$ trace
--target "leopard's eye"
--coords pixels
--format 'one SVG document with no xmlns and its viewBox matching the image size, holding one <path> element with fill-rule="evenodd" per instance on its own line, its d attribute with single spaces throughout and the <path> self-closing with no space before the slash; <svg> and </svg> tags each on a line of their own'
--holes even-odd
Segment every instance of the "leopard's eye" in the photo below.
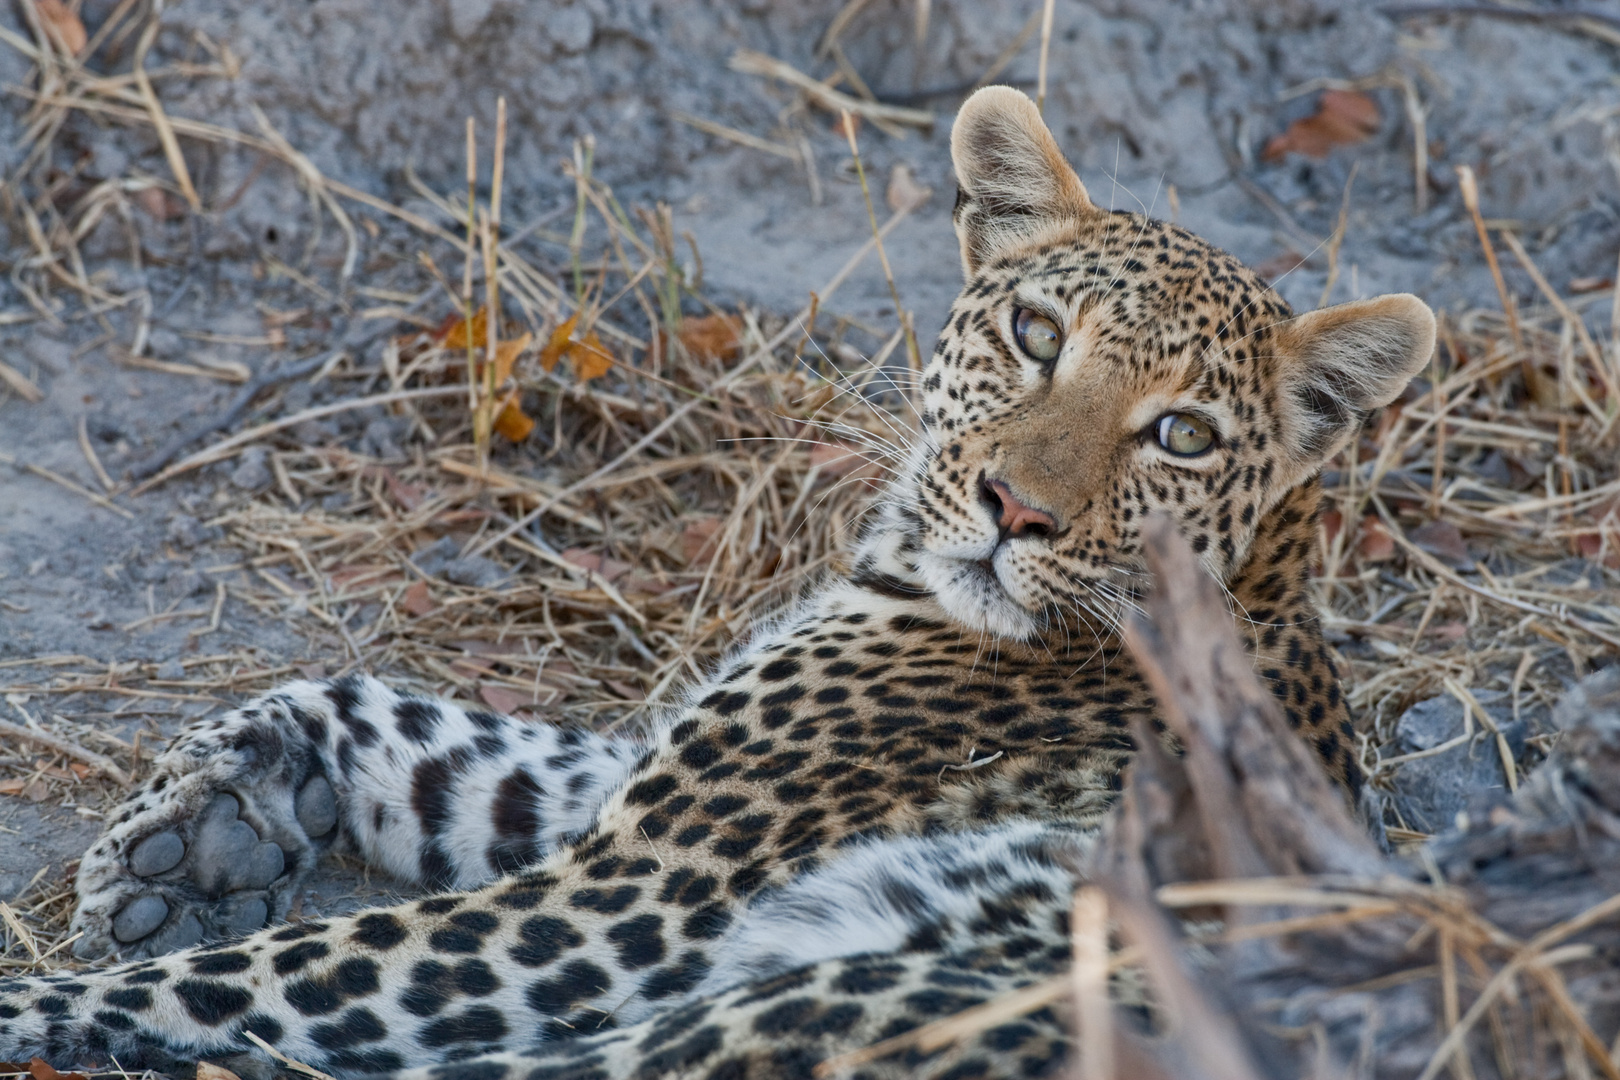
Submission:
<svg viewBox="0 0 1620 1080">
<path fill-rule="evenodd" d="M 1173 454 L 1190 457 L 1200 455 L 1209 449 L 1214 443 L 1214 432 L 1210 425 L 1197 417 L 1187 414 L 1168 414 L 1157 421 L 1156 432 L 1159 444 Z"/>
<path fill-rule="evenodd" d="M 1056 359 L 1061 349 L 1062 341 L 1061 333 L 1056 323 L 1048 318 L 1028 309 L 1020 309 L 1015 313 L 1014 326 L 1016 339 L 1021 349 L 1032 358 L 1043 363 L 1049 363 Z"/>
</svg>

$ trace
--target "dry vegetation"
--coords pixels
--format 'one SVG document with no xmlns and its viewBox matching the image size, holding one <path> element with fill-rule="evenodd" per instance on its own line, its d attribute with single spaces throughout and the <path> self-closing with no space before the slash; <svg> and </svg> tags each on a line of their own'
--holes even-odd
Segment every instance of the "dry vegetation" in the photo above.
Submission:
<svg viewBox="0 0 1620 1080">
<path fill-rule="evenodd" d="M 0 686 L 34 727 L 0 733 L 0 796 L 72 805 L 95 817 L 159 745 L 157 737 L 130 746 L 101 730 L 110 717 L 165 717 L 186 703 L 228 703 L 290 676 L 377 669 L 410 686 L 523 714 L 607 727 L 636 722 L 786 596 L 837 566 L 884 465 L 905 442 L 910 425 L 903 318 L 865 359 L 843 340 L 850 324 L 818 311 L 845 276 L 822 284 L 796 317 L 717 310 L 703 298 L 694 256 L 664 207 L 625 209 L 591 173 L 588 143 L 566 167 L 579 193 L 573 217 L 502 234 L 498 201 L 421 190 L 454 229 L 325 178 L 266 123 L 251 134 L 165 114 L 154 83 L 227 74 L 233 59 L 104 77 L 76 62 L 54 28 L 38 22 L 32 40 L 5 41 L 37 61 L 28 165 L 7 182 L 4 210 L 36 248 L 12 278 L 47 319 L 64 298 L 96 311 L 138 305 L 138 297 L 108 294 L 87 271 L 75 245 L 104 215 L 129 216 L 146 191 L 196 204 L 180 141 L 248 146 L 291 168 L 318 214 L 337 226 L 301 269 L 312 304 L 362 302 L 400 327 L 378 350 L 283 358 L 245 390 L 225 438 L 173 448 L 124 479 L 107 476 L 87 442 L 84 477 L 46 477 L 113 506 L 137 506 L 145 491 L 257 455 L 270 479 L 259 491 L 218 498 L 214 519 L 240 557 L 208 570 L 218 582 L 209 604 L 150 613 L 149 620 L 191 620 L 199 644 L 176 679 L 138 662 L 100 666 L 76 656 L 31 658 L 38 680 Z M 1620 645 L 1620 343 L 1593 341 L 1584 321 L 1590 303 L 1613 303 L 1613 282 L 1571 299 L 1548 287 L 1515 237 L 1485 232 L 1487 251 L 1505 250 L 1541 288 L 1536 302 L 1445 318 L 1433 377 L 1379 417 L 1332 471 L 1320 589 L 1330 627 L 1346 656 L 1368 772 L 1387 783 L 1393 722 L 1413 701 L 1448 692 L 1468 704 L 1482 740 L 1508 753 L 1473 694 L 1505 689 L 1515 707 L 1547 702 Z M 158 132 L 173 175 L 107 181 L 66 201 L 72 182 L 51 167 L 50 142 L 74 111 Z M 0 974 L 62 965 L 72 880 L 48 879 L 0 908 Z M 369 285 L 356 256 L 359 231 L 408 228 L 435 283 L 419 295 Z M 304 658 L 210 652 L 209 635 L 236 604 L 291 622 L 309 635 Z M 319 433 L 322 420 L 363 410 L 404 420 L 396 452 L 366 453 Z M 155 24 L 133 20 L 127 4 L 97 35 L 123 35 L 143 59 Z M 141 315 L 123 361 L 141 367 L 146 324 Z M 1404 895 L 1360 898 L 1381 912 L 1420 903 Z M 1542 731 L 1508 775 L 1542 755 L 1554 736 Z M 902 184 L 885 231 L 917 205 Z M 1491 975 L 1462 973 L 1465 1004 Z"/>
</svg>

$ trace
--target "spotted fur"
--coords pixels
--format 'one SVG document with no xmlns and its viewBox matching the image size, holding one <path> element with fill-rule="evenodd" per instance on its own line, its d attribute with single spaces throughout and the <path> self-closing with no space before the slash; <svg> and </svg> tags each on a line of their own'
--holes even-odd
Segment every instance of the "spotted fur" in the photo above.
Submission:
<svg viewBox="0 0 1620 1080">
<path fill-rule="evenodd" d="M 87 953 L 158 951 L 187 917 L 205 933 L 262 899 L 271 917 L 283 916 L 303 874 L 324 850 L 341 845 L 404 881 L 447 892 L 353 917 L 297 923 L 92 973 L 0 981 L 0 1060 L 118 1058 L 124 1065 L 241 1052 L 248 1031 L 293 1057 L 340 1075 L 415 1070 L 446 1077 L 785 1077 L 1063 969 L 1073 869 L 1119 787 L 1133 717 L 1154 718 L 1154 704 L 1117 634 L 1141 585 L 1140 526 L 1150 512 L 1171 512 L 1231 597 L 1233 616 L 1294 727 L 1348 788 L 1357 784 L 1344 701 L 1307 592 L 1321 466 L 1369 411 L 1390 399 L 1429 356 L 1433 319 L 1416 299 L 1394 296 L 1299 317 L 1242 265 L 1175 226 L 1094 207 L 1024 96 L 995 87 L 969 99 L 952 134 L 966 284 L 924 375 L 920 431 L 854 556 L 854 566 L 760 629 L 642 741 L 618 741 L 399 695 L 367 677 L 291 685 L 186 732 L 84 860 L 77 923 Z M 860 1067 L 861 1076 L 1044 1076 L 1060 1068 L 1069 1041 L 1061 1016 L 1042 1009 L 943 1050 L 901 1050 Z M 285 851 L 285 873 L 267 885 L 237 874 L 231 892 L 191 864 L 139 875 L 130 868 L 139 843 L 167 830 L 198 851 L 224 791 L 256 839 Z M 1215 433 L 1208 453 L 1178 458 L 1151 438 L 1158 418 L 1193 413 Z M 1021 350 L 1012 324 L 1018 309 L 1035 310 L 1061 331 L 1061 350 L 1044 363 Z M 136 899 L 162 897 L 168 920 L 150 936 L 115 932 Z M 324 784 L 334 792 L 337 824 L 315 837 L 300 800 Z"/>
</svg>

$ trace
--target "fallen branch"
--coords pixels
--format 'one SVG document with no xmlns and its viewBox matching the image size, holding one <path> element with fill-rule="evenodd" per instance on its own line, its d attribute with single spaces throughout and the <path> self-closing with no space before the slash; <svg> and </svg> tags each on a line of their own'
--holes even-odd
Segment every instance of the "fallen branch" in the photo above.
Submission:
<svg viewBox="0 0 1620 1080">
<path fill-rule="evenodd" d="M 75 759 L 126 788 L 132 785 L 132 777 L 107 757 L 84 748 L 68 739 L 5 721 L 0 719 L 0 736 L 23 740 Z"/>
<path fill-rule="evenodd" d="M 845 94 L 802 72 L 785 62 L 753 50 L 741 49 L 731 58 L 730 67 L 740 73 L 775 79 L 797 87 L 818 106 L 834 114 L 848 112 L 873 121 L 907 125 L 926 130 L 932 128 L 935 122 L 934 114 L 928 111 L 868 101 Z"/>
</svg>

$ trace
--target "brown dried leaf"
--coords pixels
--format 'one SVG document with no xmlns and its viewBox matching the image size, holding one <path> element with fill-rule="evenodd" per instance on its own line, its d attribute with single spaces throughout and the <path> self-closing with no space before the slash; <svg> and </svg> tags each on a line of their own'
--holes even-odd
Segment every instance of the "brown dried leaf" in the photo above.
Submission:
<svg viewBox="0 0 1620 1080">
<path fill-rule="evenodd" d="M 522 411 L 518 390 L 513 390 L 503 403 L 494 423 L 494 430 L 512 442 L 521 442 L 529 437 L 535 427 L 535 422 Z"/>
<path fill-rule="evenodd" d="M 487 308 L 480 307 L 473 316 L 470 336 L 467 319 L 460 317 L 456 318 L 444 333 L 441 343 L 445 348 L 455 350 L 464 350 L 471 346 L 478 347 L 487 344 L 488 323 Z"/>
<path fill-rule="evenodd" d="M 406 511 L 415 510 L 426 498 L 429 492 L 422 486 L 404 482 L 390 469 L 380 467 L 379 471 L 390 494 Z"/>
<path fill-rule="evenodd" d="M 706 515 L 691 520 L 683 529 L 680 538 L 681 549 L 684 561 L 689 566 L 707 562 L 713 559 L 716 549 L 716 540 L 724 522 L 717 516 Z"/>
<path fill-rule="evenodd" d="M 554 329 L 540 355 L 539 362 L 546 372 L 551 372 L 568 350 L 572 333 L 578 322 L 577 313 L 561 323 Z"/>
<path fill-rule="evenodd" d="M 1611 528 L 1607 530 L 1584 532 L 1575 535 L 1576 548 L 1583 557 L 1595 561 L 1601 558 L 1603 565 L 1612 569 L 1620 569 L 1620 530 Z"/>
<path fill-rule="evenodd" d="M 610 583 L 614 582 L 632 569 L 631 564 L 606 556 L 601 553 L 581 548 L 570 548 L 561 552 L 561 557 L 566 561 L 583 569 L 594 572 Z"/>
<path fill-rule="evenodd" d="M 606 679 L 604 684 L 625 700 L 640 701 L 645 700 L 646 695 L 644 691 L 620 680 Z"/>
<path fill-rule="evenodd" d="M 64 1073 L 56 1069 L 38 1057 L 31 1059 L 27 1070 L 34 1080 L 89 1080 L 86 1074 L 78 1072 Z"/>
<path fill-rule="evenodd" d="M 509 688 L 495 685 L 480 686 L 478 693 L 481 699 L 492 708 L 503 714 L 511 715 L 523 709 L 533 708 L 536 703 L 532 694 L 520 692 Z"/>
<path fill-rule="evenodd" d="M 1324 90 L 1314 115 L 1292 122 L 1283 133 L 1272 138 L 1262 152 L 1262 159 L 1268 162 L 1280 161 L 1289 153 L 1300 153 L 1313 158 L 1324 158 L 1337 147 L 1357 143 L 1376 133 L 1381 123 L 1381 112 L 1373 99 L 1359 91 Z"/>
<path fill-rule="evenodd" d="M 532 333 L 524 333 L 521 337 L 508 341 L 497 342 L 495 369 L 495 383 L 497 387 L 503 385 L 510 376 L 516 360 L 521 353 L 528 348 L 533 339 Z"/>
<path fill-rule="evenodd" d="M 163 221 L 181 217 L 186 211 L 186 204 L 159 187 L 149 186 L 133 193 L 132 199 L 139 208 L 151 217 L 159 221 Z"/>
<path fill-rule="evenodd" d="M 1387 562 L 1394 558 L 1396 549 L 1395 541 L 1385 525 L 1376 515 L 1368 515 L 1361 523 L 1357 549 L 1363 562 L 1376 563 Z"/>
<path fill-rule="evenodd" d="M 735 356 L 740 346 L 743 327 L 741 320 L 735 316 L 718 314 L 682 319 L 677 337 L 691 355 L 721 360 L 728 360 Z"/>
<path fill-rule="evenodd" d="M 417 617 L 423 616 L 434 610 L 438 605 L 431 596 L 427 582 L 423 581 L 416 581 L 404 591 L 401 600 L 401 605 L 406 612 Z"/>
<path fill-rule="evenodd" d="M 1448 521 L 1430 521 L 1410 531 L 1409 538 L 1419 548 L 1456 568 L 1472 569 L 1474 561 L 1457 526 Z"/>
<path fill-rule="evenodd" d="M 606 348 L 596 333 L 592 330 L 587 332 L 583 340 L 576 343 L 569 355 L 577 377 L 582 381 L 589 381 L 607 373 L 613 367 L 613 356 Z"/>
<path fill-rule="evenodd" d="M 86 30 L 79 16 L 61 0 L 34 0 L 35 7 L 41 21 L 54 41 L 66 54 L 76 56 L 84 49 L 88 41 Z"/>
<path fill-rule="evenodd" d="M 196 1080 L 240 1080 L 237 1074 L 226 1068 L 206 1061 L 198 1061 L 196 1068 Z"/>
<path fill-rule="evenodd" d="M 541 367 L 550 373 L 562 358 L 567 356 L 579 381 L 588 381 L 607 373 L 612 367 L 613 357 L 594 330 L 587 330 L 581 338 L 574 337 L 579 317 L 577 313 L 556 327 L 540 355 Z"/>
</svg>

